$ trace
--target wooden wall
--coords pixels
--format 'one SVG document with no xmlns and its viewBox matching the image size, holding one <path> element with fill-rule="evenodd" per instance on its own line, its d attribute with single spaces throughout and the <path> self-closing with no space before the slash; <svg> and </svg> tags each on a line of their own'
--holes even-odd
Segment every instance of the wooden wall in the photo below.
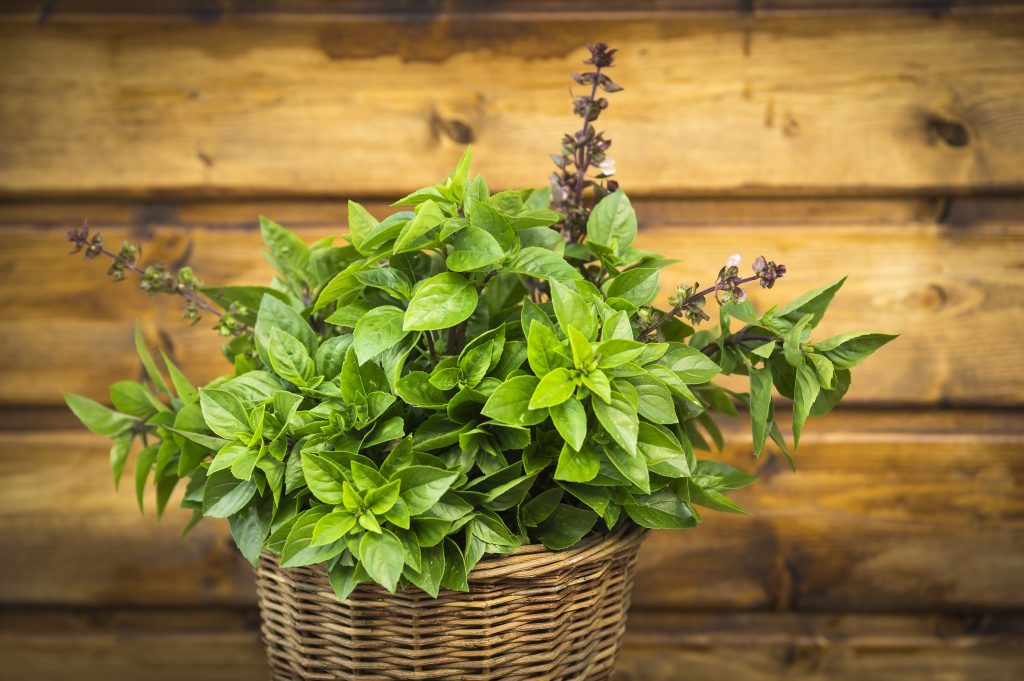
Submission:
<svg viewBox="0 0 1024 681">
<path fill-rule="evenodd" d="M 0 679 L 254 680 L 265 678 L 250 569 L 237 557 L 224 525 L 212 520 L 179 542 L 183 514 L 140 519 L 129 489 L 112 492 L 104 442 L 77 427 L 60 403 L 61 389 L 102 398 L 107 383 L 141 372 L 130 347 L 133 319 L 200 382 L 222 371 L 207 323 L 188 328 L 173 301 L 150 302 L 131 285 L 108 282 L 99 263 L 66 258 L 63 233 L 86 217 L 113 243 L 141 239 L 146 257 L 193 266 L 209 285 L 263 281 L 269 269 L 257 255 L 256 215 L 264 213 L 312 238 L 342 231 L 345 197 L 359 198 L 381 212 L 386 200 L 443 177 L 468 142 L 492 187 L 543 185 L 560 133 L 574 125 L 565 90 L 589 40 L 606 40 L 621 49 L 615 78 L 625 86 L 602 123 L 612 138 L 621 183 L 636 199 L 642 243 L 679 259 L 663 279 L 664 288 L 712 275 L 731 252 L 772 255 L 792 272 L 757 303 L 767 306 L 846 272 L 851 276 L 821 333 L 864 328 L 904 334 L 857 372 L 848 407 L 808 426 L 795 476 L 779 459 L 752 460 L 741 422 L 726 425 L 735 436 L 723 458 L 758 471 L 763 480 L 741 496 L 755 517 L 710 516 L 699 531 L 655 534 L 645 547 L 618 680 L 1024 679 L 1024 368 L 1019 343 L 1024 325 L 1024 10 L 1011 3 L 936 1 L 527 0 L 523 2 L 306 0 L 15 1 L 0 5 L 0 617 Z"/>
</svg>

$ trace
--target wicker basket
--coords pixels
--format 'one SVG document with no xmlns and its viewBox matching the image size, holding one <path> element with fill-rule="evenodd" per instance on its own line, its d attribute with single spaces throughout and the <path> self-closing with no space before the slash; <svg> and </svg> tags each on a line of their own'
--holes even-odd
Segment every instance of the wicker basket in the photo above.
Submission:
<svg viewBox="0 0 1024 681">
<path fill-rule="evenodd" d="M 629 605 L 637 551 L 647 530 L 629 525 L 611 535 L 593 536 L 567 551 L 551 552 L 538 545 L 527 545 L 508 555 L 484 559 L 469 575 L 470 593 L 443 591 L 436 600 L 414 588 L 391 594 L 375 585 L 360 585 L 344 603 L 336 599 L 322 566 L 282 570 L 273 554 L 262 555 L 257 580 L 263 632 L 273 681 L 300 681 L 460 679 L 466 681 L 593 681 L 609 679 L 624 628 Z"/>
</svg>

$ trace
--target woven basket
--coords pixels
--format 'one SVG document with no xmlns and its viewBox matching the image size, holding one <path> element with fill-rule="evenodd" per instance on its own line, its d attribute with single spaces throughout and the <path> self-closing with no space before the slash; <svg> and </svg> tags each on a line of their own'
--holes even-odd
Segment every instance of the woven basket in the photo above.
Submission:
<svg viewBox="0 0 1024 681">
<path fill-rule="evenodd" d="M 629 606 L 637 551 L 647 530 L 628 525 L 611 535 L 590 537 L 571 549 L 554 553 L 538 545 L 527 545 L 510 554 L 483 559 L 469 576 L 470 593 L 442 591 L 437 600 L 414 588 L 391 594 L 376 585 L 360 585 L 345 602 L 338 602 L 322 566 L 282 569 L 273 554 L 263 553 L 257 579 L 263 634 L 273 681 L 413 681 L 427 679 L 459 679 L 465 681 L 598 681 L 610 678 Z"/>
</svg>

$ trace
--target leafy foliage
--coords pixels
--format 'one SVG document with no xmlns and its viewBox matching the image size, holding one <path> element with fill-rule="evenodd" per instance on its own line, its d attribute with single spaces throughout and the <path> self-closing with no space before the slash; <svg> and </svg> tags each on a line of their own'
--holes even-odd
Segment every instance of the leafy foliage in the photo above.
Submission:
<svg viewBox="0 0 1024 681">
<path fill-rule="evenodd" d="M 666 312 L 651 307 L 666 260 L 634 248 L 637 218 L 624 191 L 602 183 L 592 211 L 576 202 L 573 221 L 551 209 L 548 189 L 490 193 L 482 177 L 469 178 L 469 151 L 446 180 L 397 201 L 404 208 L 380 220 L 350 202 L 348 244 L 336 246 L 330 238 L 310 245 L 271 220 L 260 220 L 268 258 L 279 274 L 269 286 L 204 289 L 213 301 L 230 307 L 229 373 L 197 390 L 165 354 L 160 366 L 137 332 L 137 347 L 148 378 L 143 382 L 121 381 L 110 388 L 113 409 L 77 395 L 66 395 L 68 405 L 90 430 L 113 439 L 110 461 L 116 483 L 134 449 L 139 503 L 147 483 L 155 486 L 158 516 L 183 481 L 182 506 L 193 511 L 193 524 L 204 516 L 227 518 L 240 552 L 254 564 L 263 549 L 278 554 L 284 567 L 324 563 L 339 599 L 371 580 L 391 590 L 412 585 L 435 596 L 441 588 L 467 590 L 467 576 L 481 558 L 537 541 L 554 550 L 571 547 L 591 532 L 608 532 L 628 522 L 651 528 L 692 528 L 701 522 L 700 508 L 742 513 L 726 494 L 753 481 L 753 476 L 697 455 L 722 441 L 713 416 L 749 408 L 755 454 L 771 439 L 789 455 L 776 420 L 772 390 L 793 401 L 793 450 L 807 418 L 830 411 L 850 387 L 850 369 L 894 337 L 856 332 L 813 342 L 810 337 L 843 280 L 810 292 L 789 305 L 757 314 L 739 286 L 754 279 L 769 288 L 786 270 L 759 257 L 752 277 L 740 279 L 735 258 L 722 268 L 714 287 L 681 289 Z M 718 331 L 696 331 L 677 317 L 701 322 L 705 294 L 724 295 Z M 712 380 L 726 373 L 750 376 L 749 394 L 717 387 Z M 592 84 L 611 63 L 609 53 L 597 51 Z M 578 166 L 603 163 L 604 141 Z"/>
</svg>

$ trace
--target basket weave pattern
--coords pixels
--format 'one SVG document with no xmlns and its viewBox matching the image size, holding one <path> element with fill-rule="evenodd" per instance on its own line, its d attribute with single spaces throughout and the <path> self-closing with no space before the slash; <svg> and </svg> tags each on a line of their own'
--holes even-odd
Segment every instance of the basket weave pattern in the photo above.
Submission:
<svg viewBox="0 0 1024 681">
<path fill-rule="evenodd" d="M 466 681 L 601 681 L 609 679 L 626 621 L 637 552 L 646 530 L 626 526 L 610 536 L 588 538 L 572 549 L 554 553 L 536 545 L 524 546 L 512 554 L 483 559 L 469 576 L 470 593 L 443 591 L 436 600 L 414 588 L 391 594 L 376 585 L 360 585 L 345 602 L 338 602 L 322 566 L 282 569 L 273 555 L 266 553 L 261 558 L 257 581 L 262 619 L 262 631 L 273 681 L 414 681 L 430 679 L 460 679 Z"/>
</svg>

